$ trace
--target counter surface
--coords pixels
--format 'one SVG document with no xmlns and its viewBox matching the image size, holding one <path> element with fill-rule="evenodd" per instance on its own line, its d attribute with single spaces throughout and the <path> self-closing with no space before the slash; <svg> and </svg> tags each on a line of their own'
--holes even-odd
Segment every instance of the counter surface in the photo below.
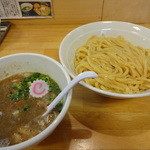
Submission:
<svg viewBox="0 0 150 150">
<path fill-rule="evenodd" d="M 68 112 L 63 120 L 53 133 L 46 139 L 36 146 L 26 149 L 29 150 L 62 150 L 66 149 L 73 150 L 84 150 L 115 149 L 150 149 L 150 97 L 142 98 L 120 100 L 103 97 L 96 93 L 91 91 L 80 85 L 77 85 L 73 91 L 73 95 L 71 104 Z M 0 47 L 0 57 L 7 55 L 17 53 L 27 52 L 43 54 L 51 57 L 59 61 L 58 52 L 60 43 L 66 34 L 72 30 L 81 25 L 22 25 L 24 24 L 17 25 L 13 24 L 10 30 L 2 43 Z M 143 26 L 150 28 L 150 24 L 143 24 Z"/>
</svg>

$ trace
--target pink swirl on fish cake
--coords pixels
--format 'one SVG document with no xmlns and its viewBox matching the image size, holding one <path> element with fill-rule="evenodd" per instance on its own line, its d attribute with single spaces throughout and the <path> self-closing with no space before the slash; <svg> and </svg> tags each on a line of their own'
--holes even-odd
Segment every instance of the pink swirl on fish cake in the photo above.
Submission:
<svg viewBox="0 0 150 150">
<path fill-rule="evenodd" d="M 47 83 L 43 80 L 35 80 L 31 85 L 29 88 L 30 95 L 34 97 L 39 98 L 44 96 L 48 93 L 49 89 L 49 87 Z"/>
</svg>

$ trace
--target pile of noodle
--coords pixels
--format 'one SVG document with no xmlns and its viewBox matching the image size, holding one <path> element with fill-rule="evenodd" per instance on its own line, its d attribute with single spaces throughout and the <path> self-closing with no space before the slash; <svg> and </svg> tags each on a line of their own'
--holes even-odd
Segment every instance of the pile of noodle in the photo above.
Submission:
<svg viewBox="0 0 150 150">
<path fill-rule="evenodd" d="M 129 94 L 137 93 L 150 89 L 150 49 L 145 49 L 141 47 L 137 46 L 135 46 L 126 40 L 121 36 L 119 36 L 115 38 L 102 35 L 101 37 L 95 36 L 90 37 L 86 43 L 86 44 L 77 49 L 75 56 L 75 70 L 76 74 L 78 74 L 82 72 L 92 70 L 90 71 L 95 71 L 99 76 L 98 78 L 94 78 L 86 79 L 85 82 L 90 85 L 99 89 L 116 93 Z"/>
</svg>

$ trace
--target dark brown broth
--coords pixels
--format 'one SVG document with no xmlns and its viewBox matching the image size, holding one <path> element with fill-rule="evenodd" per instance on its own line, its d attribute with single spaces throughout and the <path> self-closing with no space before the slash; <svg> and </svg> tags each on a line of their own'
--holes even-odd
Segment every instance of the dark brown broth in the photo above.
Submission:
<svg viewBox="0 0 150 150">
<path fill-rule="evenodd" d="M 29 97 L 28 99 L 17 101 L 19 102 L 12 102 L 9 97 L 9 95 L 12 90 L 11 85 L 15 84 L 14 83 L 14 82 L 18 82 L 24 78 L 26 74 L 17 74 L 12 76 L 1 81 L 0 82 L 0 132 L 0 141 L 4 139 L 9 139 L 10 145 L 18 143 L 28 139 L 34 136 L 43 130 L 50 122 L 54 120 L 54 119 L 57 115 L 58 114 L 54 112 L 45 118 L 34 119 L 32 119 L 38 117 L 36 116 L 41 116 L 46 110 L 47 103 L 46 99 L 50 96 L 51 93 L 49 93 L 45 96 L 42 98 L 37 98 Z M 30 105 L 30 107 L 27 111 L 23 111 L 23 108 L 25 104 Z M 44 122 L 44 125 L 41 123 Z M 4 146 L 2 145 L 0 145 L 0 146 Z M 43 120 L 45 119 L 46 121 Z"/>
</svg>

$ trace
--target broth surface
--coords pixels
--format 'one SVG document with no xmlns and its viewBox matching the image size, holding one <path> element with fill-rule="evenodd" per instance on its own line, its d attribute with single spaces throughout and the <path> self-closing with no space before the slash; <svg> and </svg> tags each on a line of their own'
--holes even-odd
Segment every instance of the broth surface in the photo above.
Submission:
<svg viewBox="0 0 150 150">
<path fill-rule="evenodd" d="M 59 112 L 56 110 L 54 111 L 50 114 L 44 117 L 40 117 L 46 110 L 46 106 L 52 101 L 51 97 L 53 97 L 53 99 L 57 96 L 58 92 L 52 91 L 51 91 L 47 94 L 41 98 L 35 98 L 29 95 L 28 98 L 22 99 L 16 101 L 12 101 L 10 98 L 10 94 L 11 94 L 15 91 L 12 87 L 12 85 L 16 85 L 22 81 L 23 79 L 32 74 L 33 73 L 23 73 L 21 74 L 17 74 L 0 81 L 0 133 L 0 147 L 16 144 L 26 140 L 36 135 L 44 129 L 55 119 Z M 56 82 L 53 81 L 55 84 L 56 86 Z"/>
</svg>

